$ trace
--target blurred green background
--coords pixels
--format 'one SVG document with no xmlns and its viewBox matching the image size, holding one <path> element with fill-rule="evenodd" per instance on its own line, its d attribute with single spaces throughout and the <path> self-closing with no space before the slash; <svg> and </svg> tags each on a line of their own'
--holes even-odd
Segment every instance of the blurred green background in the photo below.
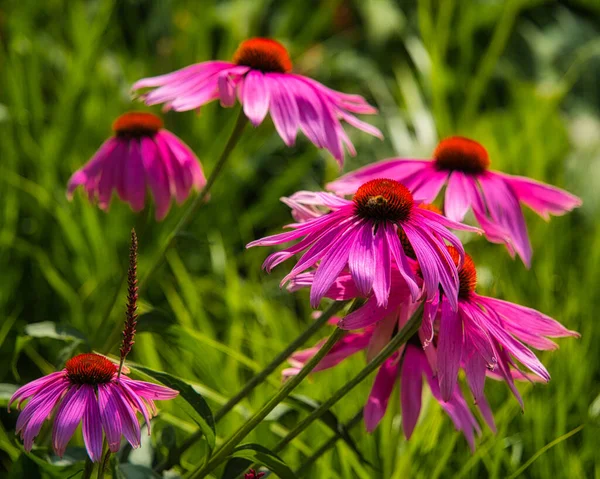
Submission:
<svg viewBox="0 0 600 479">
<path fill-rule="evenodd" d="M 600 326 L 596 313 L 600 308 L 600 240 L 598 216 L 600 205 L 600 10 L 598 1 L 490 0 L 325 0 L 253 1 L 129 0 L 119 1 L 3 0 L 0 4 L 0 379 L 0 406 L 5 406 L 14 387 L 60 368 L 71 354 L 89 349 L 117 352 L 117 344 L 106 343 L 123 322 L 124 290 L 114 311 L 109 311 L 127 256 L 129 230 L 136 225 L 140 236 L 141 275 L 184 210 L 175 206 L 162 224 L 137 216 L 116 200 L 106 215 L 77 193 L 70 204 L 65 197 L 65 184 L 72 172 L 86 162 L 110 132 L 111 121 L 126 110 L 146 108 L 130 101 L 129 87 L 135 80 L 210 59 L 229 59 L 240 41 L 251 36 L 272 36 L 289 47 L 295 70 L 336 89 L 363 95 L 380 108 L 380 116 L 364 118 L 384 131 L 384 142 L 348 127 L 359 156 L 347 160 L 345 171 L 390 156 L 428 157 L 440 137 L 459 133 L 479 140 L 489 149 L 493 169 L 525 175 L 563 187 L 584 198 L 583 208 L 548 223 L 527 212 L 534 255 L 531 271 L 509 258 L 503 247 L 477 239 L 465 245 L 479 266 L 479 291 L 541 310 L 582 333 L 581 339 L 560 340 L 561 350 L 540 354 L 554 379 L 547 385 L 520 384 L 525 402 L 524 415 L 504 384 L 488 380 L 486 388 L 498 424 L 496 436 L 485 428 L 474 455 L 436 402 L 426 392 L 421 420 L 409 443 L 402 438 L 397 390 L 385 419 L 372 436 L 359 424 L 351 434 L 375 469 L 361 462 L 342 440 L 313 467 L 305 477 L 330 478 L 546 477 L 600 477 Z M 311 321 L 307 294 L 282 292 L 277 285 L 290 266 L 280 266 L 269 276 L 259 269 L 268 249 L 244 250 L 244 244 L 289 222 L 289 211 L 277 198 L 302 189 L 316 190 L 339 174 L 335 160 L 300 136 L 294 148 L 285 148 L 269 120 L 257 129 L 249 128 L 207 203 L 154 277 L 144 297 L 140 329 L 131 359 L 152 368 L 164 370 L 196 384 L 215 410 Z M 190 145 L 210 172 L 233 126 L 237 112 L 214 103 L 197 112 L 166 114 L 165 125 Z M 174 434 L 178 444 L 197 428 L 187 415 L 163 402 L 151 443 L 129 455 L 129 462 L 145 467 L 164 458 Z M 10 414 L 0 411 L 0 476 L 16 461 L 38 474 L 66 477 L 66 468 L 37 466 L 21 456 L 21 445 L 14 435 L 15 414 Z M 300 390 L 314 399 L 325 399 L 365 363 L 359 356 L 330 371 L 313 375 Z M 271 447 L 304 413 L 282 407 L 249 436 L 249 440 Z M 274 393 L 281 378 L 276 375 L 217 426 L 222 439 Z M 284 451 L 283 458 L 295 468 L 332 434 L 323 424 L 315 424 Z M 341 421 L 349 418 L 363 405 L 373 380 L 368 380 L 333 409 Z M 183 466 L 199 463 L 204 451 L 201 443 L 184 455 Z M 586 426 L 568 438 L 562 437 L 582 425 Z"/>
</svg>

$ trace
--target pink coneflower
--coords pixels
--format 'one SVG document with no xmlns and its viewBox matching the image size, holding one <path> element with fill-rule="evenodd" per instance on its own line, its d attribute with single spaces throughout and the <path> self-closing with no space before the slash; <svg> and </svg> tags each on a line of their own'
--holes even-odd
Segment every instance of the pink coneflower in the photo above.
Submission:
<svg viewBox="0 0 600 479">
<path fill-rule="evenodd" d="M 122 434 L 134 448 L 139 447 L 141 438 L 140 427 L 137 416 L 137 412 L 142 413 L 150 435 L 150 418 L 157 413 L 154 400 L 172 399 L 179 393 L 169 388 L 146 382 L 133 380 L 122 374 L 117 380 L 117 366 L 105 357 L 97 354 L 88 353 L 79 355 L 68 360 L 64 369 L 31 382 L 18 389 L 9 401 L 9 405 L 18 400 L 18 409 L 25 400 L 30 399 L 17 420 L 16 431 L 23 437 L 25 450 L 30 451 L 44 421 L 55 412 L 52 435 L 53 448 L 57 455 L 62 456 L 70 439 L 81 421 L 85 446 L 92 461 L 97 462 L 101 459 L 104 434 L 111 452 L 118 452 Z"/>
<path fill-rule="evenodd" d="M 223 61 L 210 61 L 192 65 L 166 75 L 139 80 L 132 86 L 133 90 L 151 87 L 156 88 L 141 95 L 147 105 L 165 103 L 165 108 L 177 111 L 185 111 L 198 108 L 219 98 L 223 107 L 234 107 L 237 98 L 243 106 L 243 111 L 254 126 L 260 125 L 269 111 L 277 131 L 287 146 L 293 146 L 299 128 L 317 148 L 326 148 L 342 165 L 344 157 L 344 145 L 353 156 L 356 152 L 341 124 L 340 119 L 369 134 L 382 138 L 381 131 L 357 118 L 351 113 L 372 114 L 378 111 L 368 104 L 363 97 L 334 91 L 307 77 L 291 73 L 292 64 L 286 49 L 277 41 L 264 38 L 252 38 L 241 43 L 231 62 Z"/>
<path fill-rule="evenodd" d="M 384 176 L 403 182 L 413 193 L 416 199 L 431 203 L 436 198 L 443 186 L 447 184 L 444 205 L 445 215 L 454 221 L 462 221 L 470 208 L 490 241 L 505 244 L 512 257 L 517 252 L 526 266 L 530 265 L 532 252 L 525 221 L 519 202 L 524 203 L 547 220 L 550 214 L 561 215 L 582 204 L 579 198 L 561 189 L 523 177 L 509 175 L 489 170 L 490 160 L 486 149 L 475 141 L 461 137 L 451 137 L 440 142 L 435 151 L 432 160 L 393 159 L 377 162 L 350 173 L 327 185 L 327 188 L 339 194 L 352 194 L 366 181 Z"/>
<path fill-rule="evenodd" d="M 176 136 L 164 128 L 160 118 L 150 113 L 140 112 L 131 112 L 121 115 L 113 124 L 114 136 L 106 141 L 87 164 L 73 174 L 68 183 L 67 194 L 70 200 L 75 189 L 82 184 L 91 202 L 96 199 L 101 209 L 108 210 L 114 190 L 122 201 L 127 202 L 135 212 L 140 212 L 144 207 L 147 188 L 151 191 L 156 207 L 155 215 L 157 220 L 162 220 L 168 212 L 173 198 L 180 204 L 186 200 L 192 188 L 199 190 L 203 188 L 206 182 L 199 160 L 189 148 Z"/>
<path fill-rule="evenodd" d="M 480 433 L 480 428 L 461 393 L 460 388 L 456 388 L 448 401 L 442 400 L 438 383 L 434 373 L 436 358 L 436 351 L 433 345 L 428 345 L 426 354 L 419 338 L 415 336 L 381 365 L 376 376 L 364 410 L 364 419 L 366 428 L 370 433 L 375 429 L 385 414 L 393 389 L 398 381 L 400 388 L 403 432 L 408 440 L 411 436 L 419 418 L 421 407 L 423 377 L 425 377 L 433 396 L 450 417 L 457 429 L 463 432 L 472 450 L 475 446 L 474 441 L 475 432 Z M 378 341 L 375 336 L 377 328 L 369 327 L 365 331 L 349 333 L 325 356 L 314 371 L 329 369 L 340 363 L 345 359 L 361 351 L 366 351 L 369 358 L 369 351 Z M 314 347 L 295 353 L 290 359 L 291 368 L 284 370 L 284 376 L 295 375 L 320 348 L 320 343 Z M 484 397 L 478 405 L 491 428 L 496 429 Z M 404 323 L 389 318 L 381 322 L 387 321 L 392 328 L 399 327 Z"/>
<path fill-rule="evenodd" d="M 328 208 L 329 213 L 289 225 L 294 231 L 264 238 L 250 243 L 247 247 L 276 245 L 302 238 L 300 242 L 293 246 L 269 256 L 262 266 L 269 271 L 278 264 L 298 253 L 307 250 L 282 283 L 286 282 L 307 269 L 318 264 L 311 290 L 311 303 L 315 308 L 344 268 L 348 268 L 359 292 L 366 296 L 372 289 L 379 305 L 386 306 L 390 292 L 392 263 L 395 264 L 408 286 L 415 301 L 420 293 L 415 274 L 403 249 L 399 235 L 400 230 L 406 235 L 421 265 L 424 288 L 428 299 L 434 299 L 440 285 L 455 306 L 458 292 L 458 278 L 456 267 L 445 246 L 445 240 L 463 252 L 462 244 L 446 227 L 470 231 L 480 230 L 450 220 L 434 212 L 417 207 L 409 190 L 398 181 L 386 179 L 374 179 L 360 186 L 351 201 L 324 193 L 314 194 L 313 199 L 318 199 L 320 206 Z"/>
<path fill-rule="evenodd" d="M 465 370 L 467 380 L 476 400 L 483 398 L 483 388 L 487 369 L 493 370 L 505 380 L 523 407 L 522 399 L 514 385 L 512 368 L 517 377 L 527 379 L 526 375 L 517 368 L 516 361 L 525 366 L 536 376 L 544 381 L 548 381 L 550 376 L 547 370 L 531 350 L 524 345 L 527 344 L 539 350 L 553 350 L 559 346 L 548 338 L 573 336 L 578 337 L 578 333 L 567 329 L 555 320 L 535 310 L 497 299 L 479 295 L 475 291 L 477 279 L 475 266 L 470 256 L 466 255 L 463 265 L 458 267 L 460 283 L 457 312 L 453 309 L 442 293 L 437 318 L 439 325 L 438 354 L 439 358 L 438 369 L 441 393 L 444 399 L 449 398 L 455 388 L 458 370 L 462 366 Z M 449 251 L 458 266 L 459 252 L 450 246 Z"/>
</svg>

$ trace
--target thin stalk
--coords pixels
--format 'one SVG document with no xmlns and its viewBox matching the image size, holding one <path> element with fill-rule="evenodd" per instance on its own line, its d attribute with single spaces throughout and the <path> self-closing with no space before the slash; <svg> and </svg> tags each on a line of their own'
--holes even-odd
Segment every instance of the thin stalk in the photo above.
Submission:
<svg viewBox="0 0 600 479">
<path fill-rule="evenodd" d="M 300 477 L 322 456 L 335 445 L 337 441 L 341 438 L 341 434 L 338 432 L 327 441 L 314 453 L 303 463 L 301 464 L 295 472 L 298 477 Z M 347 422 L 344 425 L 345 430 L 349 431 L 363 419 L 363 408 L 361 407 L 357 413 Z"/>
<path fill-rule="evenodd" d="M 262 370 L 248 381 L 240 391 L 231 398 L 215 413 L 214 418 L 216 424 L 242 400 L 246 397 L 298 349 L 348 303 L 348 301 L 333 302 L 311 325 L 294 340 L 281 352 Z M 199 430 L 186 439 L 183 443 L 171 456 L 157 466 L 155 470 L 159 472 L 169 468 L 178 463 L 183 453 L 204 436 L 202 432 L 203 431 Z"/>
<path fill-rule="evenodd" d="M 149 279 L 161 264 L 167 251 L 170 249 L 178 235 L 184 228 L 188 226 L 197 211 L 206 199 L 212 187 L 227 161 L 231 153 L 237 144 L 248 121 L 243 111 L 241 109 L 233 130 L 213 170 L 207 180 L 206 184 L 200 193 L 189 206 L 179 221 L 169 235 L 161 247 L 153 263 L 145 275 L 141 280 L 139 286 L 140 291 L 144 290 L 147 285 Z"/>
<path fill-rule="evenodd" d="M 417 331 L 420 325 L 422 317 L 422 305 L 412 316 L 406 324 L 377 356 L 351 380 L 333 394 L 328 400 L 324 402 L 316 409 L 293 428 L 272 450 L 275 453 L 281 450 L 290 442 L 306 429 L 311 423 L 324 415 L 327 411 L 350 391 L 367 377 L 395 352 L 399 347 L 407 342 Z"/>
<path fill-rule="evenodd" d="M 305 365 L 298 374 L 288 380 L 274 397 L 270 400 L 244 424 L 216 451 L 207 464 L 194 471 L 189 475 L 189 479 L 203 478 L 218 466 L 222 462 L 226 460 L 236 446 L 280 403 L 287 397 L 318 364 L 339 340 L 344 336 L 345 332 L 339 328 L 336 328 L 327 341 L 319 350 Z"/>
<path fill-rule="evenodd" d="M 97 479 L 104 479 L 105 473 L 111 457 L 111 452 L 105 439 L 104 441 L 103 446 L 103 457 L 98 466 Z"/>
<path fill-rule="evenodd" d="M 94 468 L 94 464 L 90 458 L 86 456 L 86 459 L 84 467 L 81 478 L 84 479 L 91 479 L 93 470 Z"/>
</svg>

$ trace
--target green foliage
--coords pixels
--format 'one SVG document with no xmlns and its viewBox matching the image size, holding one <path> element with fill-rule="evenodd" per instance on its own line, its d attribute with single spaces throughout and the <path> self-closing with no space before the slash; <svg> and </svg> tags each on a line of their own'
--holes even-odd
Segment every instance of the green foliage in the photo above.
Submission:
<svg viewBox="0 0 600 479">
<path fill-rule="evenodd" d="M 21 384 L 60 368 L 69 355 L 89 349 L 116 354 L 126 295 L 120 281 L 127 257 L 130 228 L 137 227 L 142 277 L 185 208 L 174 206 L 164 223 L 153 223 L 151 211 L 137 216 L 116 200 L 106 215 L 77 193 L 71 203 L 65 197 L 65 183 L 110 134 L 110 122 L 125 110 L 146 108 L 130 101 L 129 87 L 138 78 L 168 72 L 197 61 L 230 57 L 241 39 L 259 35 L 276 37 L 288 45 L 297 70 L 341 91 L 362 94 L 379 107 L 380 115 L 366 119 L 384 131 L 384 142 L 347 128 L 359 156 L 347 160 L 345 171 L 390 156 L 428 157 L 440 136 L 463 133 L 487 145 L 494 169 L 528 176 L 566 188 L 585 199 L 582 209 L 547 223 L 534 215 L 526 215 L 535 255 L 531 270 L 510 259 L 502 247 L 474 238 L 466 246 L 479 267 L 479 291 L 542 310 L 583 335 L 580 339 L 560 340 L 560 350 L 540 354 L 553 377 L 548 385 L 519 384 L 525 403 L 524 415 L 503 384 L 487 381 L 486 390 L 496 417 L 498 434 L 485 429 L 473 455 L 435 401 L 424 395 L 422 416 L 410 441 L 404 441 L 399 425 L 399 400 L 395 396 L 377 432 L 369 436 L 361 423 L 349 432 L 356 447 L 384 478 L 505 477 L 518 472 L 525 477 L 593 477 L 597 472 L 600 385 L 600 326 L 594 313 L 600 308 L 597 286 L 600 282 L 600 167 L 599 12 L 595 1 L 555 2 L 540 0 L 294 1 L 89 0 L 5 1 L 0 6 L 0 236 L 0 383 Z M 248 128 L 211 196 L 149 284 L 131 360 L 194 385 L 214 411 L 311 322 L 306 292 L 288 294 L 277 286 L 288 267 L 282 264 L 270 276 L 259 269 L 267 249 L 245 250 L 245 244 L 290 222 L 288 209 L 277 199 L 301 189 L 317 189 L 340 174 L 333 159 L 300 136 L 295 147 L 286 149 L 269 120 L 258 129 Z M 165 113 L 165 125 L 191 146 L 210 173 L 235 121 L 235 112 L 213 103 L 199 113 Z M 11 477 L 55 477 L 57 467 L 45 449 L 25 456 L 14 433 L 16 413 L 0 412 L 0 476 L 10 469 Z M 151 439 L 157 464 L 199 427 L 174 400 L 160 404 Z M 341 440 L 306 472 L 306 478 L 373 478 L 373 469 L 360 461 L 348 441 Z M 355 356 L 331 371 L 315 373 L 298 392 L 321 403 L 358 371 L 365 359 Z M 276 374 L 217 425 L 217 445 L 272 396 L 280 383 Z M 333 433 L 318 421 L 280 453 L 285 463 L 295 470 Z M 292 427 L 284 418 L 263 422 L 246 440 L 269 449 Z M 343 423 L 364 403 L 372 382 L 368 380 L 332 409 Z M 202 462 L 206 447 L 200 442 L 182 456 L 182 467 L 189 471 Z M 142 477 L 148 465 L 126 463 L 115 477 Z M 246 458 L 269 466 L 268 457 L 256 455 Z M 48 433 L 41 431 L 40 448 L 48 446 Z M 121 284 L 118 308 L 109 309 Z M 77 472 L 83 464 L 62 465 Z"/>
</svg>

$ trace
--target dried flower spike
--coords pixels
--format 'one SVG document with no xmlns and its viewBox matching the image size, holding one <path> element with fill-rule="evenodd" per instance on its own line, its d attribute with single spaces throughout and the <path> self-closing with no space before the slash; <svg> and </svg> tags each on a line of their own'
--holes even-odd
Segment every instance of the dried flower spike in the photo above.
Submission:
<svg viewBox="0 0 600 479">
<path fill-rule="evenodd" d="M 123 332 L 123 340 L 120 352 L 120 364 L 117 378 L 119 377 L 126 357 L 129 353 L 134 343 L 138 316 L 137 311 L 138 288 L 137 285 L 137 261 L 138 241 L 135 229 L 131 230 L 131 240 L 129 260 L 128 279 L 128 287 L 127 306 L 125 322 Z"/>
</svg>

